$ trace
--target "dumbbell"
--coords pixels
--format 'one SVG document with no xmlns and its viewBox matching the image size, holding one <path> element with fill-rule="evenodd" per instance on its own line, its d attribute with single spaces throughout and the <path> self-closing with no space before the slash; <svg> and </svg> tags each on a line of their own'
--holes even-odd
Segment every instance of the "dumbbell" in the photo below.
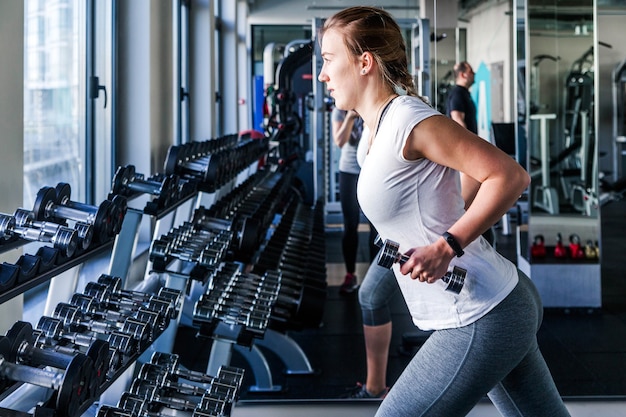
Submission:
<svg viewBox="0 0 626 417">
<path fill-rule="evenodd" d="M 158 239 L 153 241 L 150 247 L 149 256 L 150 261 L 155 262 L 160 262 L 163 264 L 169 264 L 172 260 L 177 259 L 181 261 L 196 263 L 201 266 L 212 267 L 219 263 L 224 258 L 224 248 L 214 248 L 209 245 L 199 250 L 185 245 L 179 246 L 170 245 L 170 242 L 165 242 L 162 240 Z"/>
<path fill-rule="evenodd" d="M 121 331 L 122 333 L 130 335 L 132 339 L 136 340 L 139 346 L 145 346 L 150 339 L 152 329 L 148 324 L 131 317 L 126 318 L 123 322 L 110 322 L 102 320 L 96 320 L 83 317 L 83 315 L 77 307 L 66 303 L 58 303 L 52 316 L 63 321 L 64 325 L 70 329 L 70 331 L 82 332 L 86 330 L 106 335 L 114 331 Z"/>
<path fill-rule="evenodd" d="M 134 380 L 128 392 L 124 392 L 118 404 L 122 409 L 130 409 L 134 411 L 151 412 L 157 411 L 163 407 L 181 411 L 191 411 L 196 408 L 201 398 L 195 399 L 193 395 L 177 397 L 174 391 L 165 389 L 152 384 L 147 381 Z"/>
<path fill-rule="evenodd" d="M 112 310 L 109 308 L 112 304 L 102 304 L 93 297 L 85 294 L 75 293 L 70 300 L 70 304 L 77 307 L 84 316 L 82 317 L 109 322 L 122 322 L 128 318 L 133 318 L 143 323 L 148 324 L 148 328 L 152 331 L 151 337 L 153 338 L 158 330 L 165 328 L 169 322 L 170 316 L 163 314 L 159 311 L 151 310 L 139 304 L 130 306 L 122 304 L 118 310 Z"/>
<path fill-rule="evenodd" d="M 108 278 L 116 278 L 104 274 L 99 277 L 98 282 L 91 282 L 87 283 L 84 290 L 85 294 L 95 298 L 100 305 L 108 308 L 113 307 L 123 311 L 137 310 L 141 308 L 157 313 L 160 317 L 159 321 L 166 325 L 168 324 L 168 320 L 177 316 L 177 310 L 180 298 L 180 291 L 174 289 L 163 287 L 159 289 L 158 293 L 154 295 L 142 292 L 115 289 L 122 285 L 117 282 L 108 282 Z M 116 287 L 110 285 L 119 285 Z"/>
<path fill-rule="evenodd" d="M 387 239 L 384 242 L 377 259 L 377 264 L 385 268 L 391 268 L 394 262 L 398 262 L 401 264 L 405 263 L 409 258 L 408 256 L 399 252 L 399 243 Z M 454 293 L 459 294 L 463 287 L 467 271 L 461 267 L 454 266 L 452 271 L 449 271 L 440 279 L 447 284 L 446 290 Z"/>
<path fill-rule="evenodd" d="M 129 390 L 132 393 L 139 393 L 141 389 L 138 385 L 145 384 L 149 384 L 164 389 L 163 393 L 174 391 L 181 395 L 190 396 L 201 396 L 206 392 L 206 388 L 200 386 L 178 381 L 175 376 L 168 372 L 166 369 L 150 363 L 144 363 L 141 367 L 137 375 L 134 379 L 133 384 Z"/>
<path fill-rule="evenodd" d="M 128 209 L 128 205 L 126 197 L 120 195 L 116 195 L 108 198 L 111 203 L 110 215 L 111 221 L 109 234 L 112 236 L 118 234 L 121 229 L 125 215 Z M 77 202 L 70 199 L 70 188 L 69 184 L 59 182 L 55 188 L 57 192 L 57 203 L 65 206 L 79 210 L 97 214 L 100 207 Z M 109 204 L 102 202 L 106 205 Z"/>
<path fill-rule="evenodd" d="M 104 339 L 92 338 L 90 342 L 84 346 L 79 344 L 73 343 L 69 339 L 61 337 L 55 340 L 46 336 L 45 332 L 38 329 L 33 329 L 32 338 L 32 345 L 37 348 L 45 350 L 49 350 L 67 355 L 74 355 L 78 353 L 84 354 L 91 358 L 94 364 L 94 373 L 93 378 L 96 391 L 106 382 L 107 374 L 111 371 L 117 369 L 121 360 L 119 353 Z"/>
<path fill-rule="evenodd" d="M 244 253 L 251 254 L 256 250 L 261 230 L 261 225 L 259 221 L 251 217 L 243 216 L 236 216 L 232 219 L 227 220 L 213 217 L 210 212 L 202 207 L 195 209 L 191 222 L 201 228 L 218 231 L 221 230 L 232 232 L 239 253 Z"/>
<path fill-rule="evenodd" d="M 7 358 L 11 353 L 11 341 L 3 335 L 0 339 L 0 381 L 7 383 L 10 381 L 27 383 L 38 386 L 51 389 L 56 391 L 56 415 L 72 417 L 78 417 L 78 410 L 84 402 L 85 392 L 88 388 L 89 380 L 92 376 L 91 359 L 83 354 L 77 354 L 69 362 L 65 370 L 53 370 L 12 363 Z"/>
<path fill-rule="evenodd" d="M 208 393 L 222 400 L 231 401 L 237 396 L 240 386 L 240 381 L 236 379 L 232 379 L 229 373 L 218 371 L 218 375 L 214 377 L 204 375 L 203 385 L 200 386 L 177 381 L 177 375 L 172 374 L 167 368 L 150 363 L 145 363 L 141 367 L 129 390 L 130 393 L 141 396 L 146 388 L 151 391 L 155 386 L 161 394 L 171 397 L 173 392 L 184 396 L 203 396 Z"/>
<path fill-rule="evenodd" d="M 98 410 L 96 417 L 169 417 L 169 414 L 164 414 L 149 412 L 138 405 L 136 409 L 128 410 L 118 407 L 106 405 L 102 405 Z M 199 408 L 194 410 L 188 417 L 216 417 L 228 415 L 229 414 L 224 414 L 228 409 L 225 405 L 217 406 L 210 404 L 212 409 L 208 410 Z M 142 398 L 137 398 L 138 402 L 140 402 Z"/>
<path fill-rule="evenodd" d="M 243 309 L 236 306 L 213 305 L 211 308 L 211 317 L 212 317 L 228 324 L 235 324 L 245 326 L 245 327 L 264 331 L 267 326 L 267 322 L 269 317 L 269 310 L 257 309 Z"/>
<path fill-rule="evenodd" d="M 6 238 L 16 236 L 31 241 L 47 242 L 52 243 L 54 247 L 62 251 L 65 257 L 70 258 L 74 255 L 78 245 L 78 239 L 77 232 L 73 229 L 51 222 L 43 222 L 35 221 L 32 217 L 25 214 L 30 212 L 24 210 L 23 212 L 18 210 L 19 221 L 22 225 L 18 224 L 18 218 L 4 214 L 0 214 L 0 238 Z"/>
<path fill-rule="evenodd" d="M 252 285 L 246 288 L 244 283 L 240 286 L 216 286 L 202 297 L 208 302 L 216 304 L 229 306 L 229 304 L 243 306 L 250 306 L 274 303 L 278 293 L 278 287 L 274 288 L 265 289 L 261 287 Z"/>
<path fill-rule="evenodd" d="M 139 291 L 125 290 L 122 287 L 122 281 L 120 277 L 114 276 L 107 274 L 101 274 L 98 278 L 96 282 L 106 286 L 111 290 L 111 294 L 116 297 L 126 298 L 142 302 L 149 301 L 156 298 L 169 302 L 174 309 L 178 306 L 181 296 L 180 290 L 166 287 L 160 287 L 155 297 L 155 295 Z"/>
<path fill-rule="evenodd" d="M 157 402 L 163 402 L 163 398 L 167 398 L 168 406 L 172 408 L 184 407 L 186 403 L 185 399 L 190 397 L 197 396 L 203 397 L 208 394 L 223 401 L 233 401 L 238 393 L 243 375 L 243 371 L 229 367 L 218 369 L 218 376 L 212 377 L 205 375 L 200 378 L 204 384 L 209 384 L 209 387 L 200 387 L 193 385 L 171 381 L 172 375 L 166 367 L 151 363 L 143 365 L 137 377 L 131 386 L 129 393 L 143 397 L 148 398 L 150 402 L 155 402 L 155 394 L 162 398 L 156 399 Z M 163 359 L 158 360 L 163 363 L 167 361 Z"/>
<path fill-rule="evenodd" d="M 151 356 L 149 364 L 153 365 L 165 370 L 170 374 L 191 381 L 201 383 L 211 383 L 216 379 L 229 384 L 238 388 L 241 386 L 244 374 L 244 370 L 239 368 L 228 366 L 221 366 L 216 376 L 211 376 L 201 372 L 181 368 L 179 361 L 179 355 L 175 354 L 156 351 Z"/>
<path fill-rule="evenodd" d="M 49 366 L 61 369 L 66 369 L 76 354 L 83 353 L 73 349 L 65 349 L 62 351 L 59 349 L 47 349 L 43 347 L 35 345 L 34 338 L 34 332 L 31 324 L 23 321 L 18 321 L 7 331 L 6 336 L 11 343 L 10 348 L 9 355 L 6 359 L 14 363 L 22 363 L 33 366 Z M 107 342 L 99 340 L 92 342 L 87 350 L 84 354 L 90 358 L 90 364 L 93 369 L 93 373 L 89 381 L 89 391 L 85 390 L 85 399 L 92 398 L 96 396 L 100 386 L 104 383 L 108 369 L 108 363 L 109 347 Z"/>
<path fill-rule="evenodd" d="M 181 414 L 175 410 L 177 409 L 165 411 L 160 409 L 165 408 L 171 409 L 169 405 L 161 401 L 150 403 L 143 397 L 128 392 L 124 392 L 116 407 L 112 406 L 104 405 L 98 409 L 97 417 L 167 417 Z M 218 403 L 205 394 L 199 401 L 194 408 L 184 409 L 185 416 L 192 417 L 214 417 L 227 415 L 230 405 L 223 402 Z M 213 407 L 209 410 L 200 407 L 206 404 Z M 204 400 L 205 396 L 208 399 Z"/>
<path fill-rule="evenodd" d="M 186 246 L 191 244 L 199 248 L 210 247 L 227 248 L 233 239 L 235 232 L 227 228 L 220 229 L 211 227 L 211 225 L 203 224 L 195 224 L 187 222 L 161 238 L 174 246 Z"/>
<path fill-rule="evenodd" d="M 231 311 L 229 315 L 222 315 L 221 311 L 215 309 L 212 303 L 205 303 L 202 298 L 194 305 L 193 320 L 195 324 L 202 325 L 217 325 L 218 322 L 222 322 L 227 325 L 239 326 L 243 326 L 252 334 L 258 337 L 262 337 L 266 330 L 269 319 L 269 314 L 243 314 L 239 317 Z"/>
<path fill-rule="evenodd" d="M 83 295 L 92 299 L 92 305 L 87 305 L 92 313 L 98 313 L 102 314 L 103 311 L 111 311 L 112 314 L 118 313 L 128 315 L 133 314 L 140 309 L 151 310 L 155 313 L 163 315 L 162 321 L 164 322 L 173 316 L 174 307 L 172 301 L 152 295 L 145 294 L 145 299 L 124 296 L 119 293 L 112 292 L 108 286 L 95 282 L 90 282 L 86 284 Z"/>
<path fill-rule="evenodd" d="M 120 166 L 117 170 L 112 181 L 112 187 L 110 195 L 120 195 L 129 197 L 136 193 L 143 193 L 152 195 L 158 197 L 154 200 L 158 209 L 168 207 L 170 203 L 178 198 L 178 175 L 166 175 L 161 182 L 145 179 L 143 174 L 136 174 L 134 165 L 128 165 L 124 167 Z"/>
<path fill-rule="evenodd" d="M 194 153 L 191 148 L 180 145 L 175 145 L 169 147 L 164 166 L 165 175 L 178 175 L 199 180 L 204 186 L 208 186 L 207 192 L 214 191 L 215 186 L 219 182 L 224 163 L 222 155 L 218 152 L 207 154 L 206 152 L 200 153 Z"/>
<path fill-rule="evenodd" d="M 71 188 L 69 184 L 61 182 L 54 188 L 57 194 L 57 204 L 58 204 L 89 213 L 97 213 L 100 208 L 99 206 L 94 206 L 74 201 L 71 200 Z M 111 220 L 110 229 L 108 233 L 112 236 L 118 233 L 121 229 L 124 217 L 127 211 L 127 200 L 124 196 L 116 195 L 109 199 L 112 205 L 110 215 Z M 108 205 L 108 203 L 103 204 Z"/>
<path fill-rule="evenodd" d="M 194 385 L 174 382 L 166 379 L 168 378 L 161 378 L 160 380 L 144 379 L 139 375 L 134 378 L 129 389 L 130 393 L 140 396 L 145 396 L 145 392 L 151 392 L 155 390 L 162 396 L 166 396 L 169 398 L 181 399 L 181 397 L 201 397 L 206 392 L 206 388 Z M 196 401 L 192 401 L 192 408 L 194 408 L 200 400 Z M 154 365 L 148 365 L 154 367 Z"/>
<path fill-rule="evenodd" d="M 82 348 L 88 348 L 97 340 L 103 340 L 107 342 L 109 346 L 109 369 L 116 370 L 121 367 L 123 360 L 122 355 L 131 356 L 138 352 L 138 344 L 130 335 L 117 330 L 108 334 L 71 332 L 65 331 L 63 321 L 54 317 L 42 316 L 39 320 L 35 330 L 42 334 L 39 340 L 47 345 L 56 346 L 63 346 L 72 344 Z"/>
<path fill-rule="evenodd" d="M 108 240 L 113 236 L 114 218 L 114 207 L 112 202 L 108 200 L 104 200 L 99 206 L 92 206 L 84 204 L 76 203 L 72 205 L 67 205 L 68 201 L 65 197 L 67 193 L 62 191 L 57 192 L 57 189 L 50 187 L 42 187 L 37 194 L 33 209 L 35 219 L 40 221 L 49 220 L 57 222 L 62 222 L 69 220 L 91 224 L 94 229 L 94 236 L 97 241 L 102 243 Z M 64 200 L 66 205 L 61 204 L 59 200 Z M 63 190 L 66 187 L 60 186 Z"/>
<path fill-rule="evenodd" d="M 98 410 L 96 417 L 139 417 L 132 412 L 128 410 L 120 409 L 122 408 L 106 405 L 101 405 Z"/>
<path fill-rule="evenodd" d="M 80 222 L 76 222 L 73 228 L 76 232 L 78 240 L 82 249 L 87 249 L 91 244 L 93 237 L 93 227 L 88 223 Z M 16 224 L 21 227 L 44 228 L 45 222 L 36 221 L 34 218 L 34 213 L 24 209 L 17 209 L 14 214 L 16 220 Z M 58 223 L 51 222 L 47 224 L 53 227 Z"/>
</svg>

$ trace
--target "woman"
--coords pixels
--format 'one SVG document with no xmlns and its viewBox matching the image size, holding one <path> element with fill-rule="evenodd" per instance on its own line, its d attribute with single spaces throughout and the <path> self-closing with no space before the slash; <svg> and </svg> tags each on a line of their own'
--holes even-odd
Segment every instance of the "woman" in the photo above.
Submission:
<svg viewBox="0 0 626 417">
<path fill-rule="evenodd" d="M 358 203 L 356 190 L 358 177 L 360 169 L 356 156 L 358 144 L 361 138 L 363 121 L 355 111 L 345 111 L 334 107 L 332 111 L 332 127 L 334 143 L 341 149 L 339 164 L 339 193 L 343 219 L 342 251 L 346 272 L 343 283 L 340 287 L 340 294 L 346 294 L 354 292 L 358 287 L 358 280 L 355 274 L 359 239 L 358 230 L 361 214 L 361 210 Z"/>
<path fill-rule="evenodd" d="M 376 416 L 465 416 L 486 394 L 504 416 L 569 416 L 537 345 L 536 334 L 542 321 L 542 306 L 538 293 L 530 280 L 480 236 L 515 203 L 529 183 L 529 175 L 512 158 L 433 109 L 417 96 L 408 64 L 400 28 L 387 12 L 373 7 L 353 7 L 339 12 L 326 21 L 320 33 L 323 64 L 318 79 L 324 82 L 337 107 L 356 110 L 371 133 L 368 152 L 359 176 L 358 195 L 361 208 L 383 238 L 397 242 L 408 260 L 393 265 L 395 275 L 415 324 L 422 329 L 434 331 L 403 372 L 381 404 Z M 445 291 L 446 285 L 441 278 L 454 265 L 468 272 L 459 294 Z M 474 196 L 466 196 L 461 190 L 459 171 L 480 184 Z M 465 201 L 473 201 L 465 211 Z"/>
</svg>

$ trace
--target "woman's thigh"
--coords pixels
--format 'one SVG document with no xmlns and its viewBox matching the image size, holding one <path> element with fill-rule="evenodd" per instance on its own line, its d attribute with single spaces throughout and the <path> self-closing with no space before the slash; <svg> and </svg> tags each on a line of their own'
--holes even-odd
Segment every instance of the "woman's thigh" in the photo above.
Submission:
<svg viewBox="0 0 626 417">
<path fill-rule="evenodd" d="M 529 353 L 537 349 L 536 334 L 541 318 L 541 306 L 525 283 L 517 286 L 507 298 L 484 317 L 473 324 L 455 329 L 442 330 L 434 332 L 416 354 L 380 406 L 377 416 L 464 416 L 495 386 L 514 370 Z"/>
</svg>

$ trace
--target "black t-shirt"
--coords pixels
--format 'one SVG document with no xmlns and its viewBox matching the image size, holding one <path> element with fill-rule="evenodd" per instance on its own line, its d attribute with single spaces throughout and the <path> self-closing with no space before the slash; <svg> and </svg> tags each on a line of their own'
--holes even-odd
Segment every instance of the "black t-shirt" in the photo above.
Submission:
<svg viewBox="0 0 626 417">
<path fill-rule="evenodd" d="M 467 88 L 457 85 L 455 85 L 449 93 L 447 107 L 447 115 L 450 116 L 452 110 L 460 111 L 464 113 L 464 121 L 467 129 L 476 134 L 477 132 L 477 124 L 476 107 Z"/>
</svg>

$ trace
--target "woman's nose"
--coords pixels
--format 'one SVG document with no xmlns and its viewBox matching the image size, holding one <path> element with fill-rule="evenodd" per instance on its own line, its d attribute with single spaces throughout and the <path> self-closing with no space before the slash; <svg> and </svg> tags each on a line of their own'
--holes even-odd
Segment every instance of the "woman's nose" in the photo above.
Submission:
<svg viewBox="0 0 626 417">
<path fill-rule="evenodd" d="M 323 68 L 322 68 L 318 76 L 318 81 L 321 82 L 325 82 L 327 79 L 327 77 Z"/>
</svg>

